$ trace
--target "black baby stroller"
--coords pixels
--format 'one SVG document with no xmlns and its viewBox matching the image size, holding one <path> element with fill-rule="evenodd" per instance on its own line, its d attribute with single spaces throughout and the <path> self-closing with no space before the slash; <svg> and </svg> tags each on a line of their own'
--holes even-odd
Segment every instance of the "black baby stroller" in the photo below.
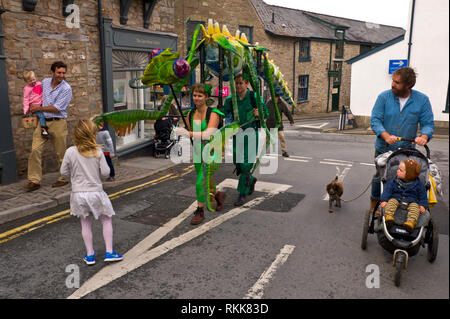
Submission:
<svg viewBox="0 0 450 319">
<path fill-rule="evenodd" d="M 173 122 L 170 115 L 159 119 L 154 123 L 155 134 L 154 141 L 155 139 L 154 148 L 154 157 L 158 157 L 160 155 L 164 155 L 166 159 L 170 158 L 170 153 L 172 148 L 175 147 L 179 157 L 182 155 L 182 151 L 181 146 L 178 142 L 179 142 L 179 137 L 176 137 Z"/>
<path fill-rule="evenodd" d="M 376 233 L 378 242 L 384 249 L 393 254 L 393 264 L 395 268 L 394 282 L 396 286 L 400 285 L 402 271 L 407 269 L 408 262 L 408 258 L 417 254 L 421 247 L 427 246 L 427 259 L 431 264 L 437 257 L 439 234 L 437 228 L 428 210 L 424 213 L 420 215 L 413 232 L 409 233 L 403 226 L 407 218 L 407 203 L 401 204 L 395 213 L 394 218 L 395 218 L 394 225 L 388 229 L 385 222 L 384 215 L 384 209 L 380 209 L 382 216 L 377 216 L 376 212 L 381 201 L 379 201 L 373 211 L 369 211 L 365 214 L 361 246 L 362 249 L 366 249 L 368 234 Z M 430 166 L 433 165 L 435 170 L 439 171 L 436 165 L 431 162 L 429 148 L 425 144 L 426 157 L 419 151 L 413 148 L 402 148 L 380 155 L 376 159 L 382 177 L 381 190 L 388 181 L 396 177 L 396 173 L 400 162 L 408 158 L 416 160 L 421 166 L 421 172 L 419 176 L 420 181 L 425 185 L 428 194 L 432 183 L 429 176 L 430 170 Z M 404 141 L 414 142 L 414 140 L 400 138 Z"/>
</svg>

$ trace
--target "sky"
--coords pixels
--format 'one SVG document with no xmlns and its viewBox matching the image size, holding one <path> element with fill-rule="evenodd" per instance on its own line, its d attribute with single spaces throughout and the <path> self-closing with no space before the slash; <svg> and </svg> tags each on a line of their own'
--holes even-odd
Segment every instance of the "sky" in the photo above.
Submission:
<svg viewBox="0 0 450 319">
<path fill-rule="evenodd" d="M 263 0 L 268 4 L 314 12 L 340 17 L 393 26 L 401 27 L 406 30 L 408 26 L 408 22 L 409 6 L 410 0 Z"/>
</svg>

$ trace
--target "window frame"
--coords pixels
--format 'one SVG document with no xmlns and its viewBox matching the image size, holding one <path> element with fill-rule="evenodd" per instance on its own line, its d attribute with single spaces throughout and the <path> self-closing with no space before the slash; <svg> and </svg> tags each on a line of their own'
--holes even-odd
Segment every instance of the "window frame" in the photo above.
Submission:
<svg viewBox="0 0 450 319">
<path fill-rule="evenodd" d="M 310 51 L 310 47 L 311 43 L 310 39 L 302 38 L 298 40 L 299 44 L 299 49 L 298 54 L 299 52 L 298 62 L 307 62 L 311 61 Z M 302 42 L 305 43 L 306 43 L 306 51 L 307 51 L 306 55 L 307 55 L 306 57 L 302 57 L 301 55 L 302 49 Z"/>
<path fill-rule="evenodd" d="M 366 53 L 372 50 L 372 46 L 368 44 L 361 44 L 360 46 L 360 50 L 359 55 L 365 54 Z"/>
<path fill-rule="evenodd" d="M 298 78 L 297 103 L 301 103 L 308 102 L 309 84 L 309 75 L 305 74 L 301 75 L 299 75 Z M 303 86 L 301 86 L 301 79 L 303 79 L 303 77 L 305 81 L 305 85 Z M 304 90 L 304 93 L 306 94 L 301 94 L 301 91 L 299 90 Z"/>
<path fill-rule="evenodd" d="M 335 43 L 335 58 L 339 59 L 343 59 L 344 57 L 344 46 L 345 34 L 345 30 L 341 29 L 336 29 L 335 32 L 335 36 L 338 38 Z M 337 50 L 340 49 L 339 51 Z M 339 55 L 337 54 L 340 53 Z"/>
<path fill-rule="evenodd" d="M 194 25 L 193 31 L 195 30 L 195 26 L 199 24 L 203 24 L 205 27 L 206 29 L 206 25 L 204 21 L 191 20 L 187 20 L 186 23 L 186 28 L 185 32 L 186 38 L 185 43 L 186 41 L 186 54 L 188 54 L 190 49 L 190 43 L 187 41 L 192 38 L 190 37 L 189 36 L 189 27 L 190 25 Z M 197 40 L 198 41 L 202 40 L 203 39 L 203 35 L 202 32 L 199 32 L 199 36 Z"/>
<path fill-rule="evenodd" d="M 248 41 L 249 43 L 253 43 L 253 26 L 241 25 L 240 24 L 238 28 L 241 33 L 245 33 Z M 249 30 L 249 32 L 247 32 L 241 29 L 242 28 Z"/>
</svg>

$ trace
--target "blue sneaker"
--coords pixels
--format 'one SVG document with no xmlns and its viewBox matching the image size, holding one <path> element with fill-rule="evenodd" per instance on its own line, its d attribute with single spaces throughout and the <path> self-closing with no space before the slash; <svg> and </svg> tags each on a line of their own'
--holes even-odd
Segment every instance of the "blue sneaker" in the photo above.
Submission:
<svg viewBox="0 0 450 319">
<path fill-rule="evenodd" d="M 85 255 L 83 259 L 84 261 L 87 265 L 91 265 L 95 264 L 95 254 L 96 256 L 95 252 L 93 255 Z"/>
<path fill-rule="evenodd" d="M 119 254 L 114 251 L 112 253 L 108 253 L 108 252 L 105 253 L 105 257 L 104 261 L 119 261 L 123 259 L 123 256 Z"/>
</svg>

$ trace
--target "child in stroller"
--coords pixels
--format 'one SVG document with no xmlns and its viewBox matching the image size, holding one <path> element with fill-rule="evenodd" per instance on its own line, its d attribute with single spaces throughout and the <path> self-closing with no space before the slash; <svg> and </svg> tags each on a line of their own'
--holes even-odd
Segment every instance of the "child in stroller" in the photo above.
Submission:
<svg viewBox="0 0 450 319">
<path fill-rule="evenodd" d="M 155 140 L 154 147 L 154 155 L 156 158 L 159 154 L 163 153 L 166 158 L 170 158 L 170 152 L 171 148 L 175 146 L 179 142 L 179 137 L 177 138 L 174 134 L 174 129 L 175 125 L 173 124 L 175 119 L 172 120 L 173 116 L 166 116 L 155 121 L 154 127 L 155 131 L 154 140 Z M 179 148 L 178 152 L 181 157 Z"/>
<path fill-rule="evenodd" d="M 395 269 L 394 281 L 396 286 L 400 285 L 402 270 L 406 270 L 408 263 L 408 258 L 417 254 L 421 247 L 427 247 L 427 259 L 431 264 L 436 259 L 438 250 L 439 234 L 435 223 L 430 213 L 429 193 L 433 190 L 436 181 L 441 181 L 440 171 L 430 159 L 430 150 L 425 144 L 426 156 L 414 148 L 402 148 L 379 155 L 376 159 L 377 166 L 382 177 L 382 196 L 373 209 L 366 212 L 364 219 L 361 248 L 365 250 L 367 246 L 367 235 L 376 233 L 378 242 L 384 249 L 393 254 L 393 262 Z M 421 168 L 415 167 L 413 176 L 416 183 L 421 183 L 421 198 L 423 194 L 422 185 L 426 191 L 425 201 L 418 200 L 419 206 L 423 206 L 424 212 L 415 212 L 418 216 L 414 226 L 410 228 L 404 224 L 408 221 L 408 214 L 407 205 L 402 204 L 395 208 L 388 204 L 393 192 L 388 190 L 394 185 L 393 180 L 403 179 L 403 173 L 399 173 L 399 166 L 402 166 L 400 171 L 405 171 L 405 175 L 410 178 L 408 168 L 414 167 L 412 160 L 418 163 Z M 381 217 L 376 212 L 380 204 Z M 390 216 L 394 212 L 393 221 Z M 416 201 L 411 198 L 406 201 Z"/>
<path fill-rule="evenodd" d="M 385 221 L 387 226 L 390 227 L 394 224 L 394 214 L 400 204 L 406 207 L 408 212 L 406 222 L 402 225 L 407 231 L 411 233 L 415 226 L 420 214 L 424 214 L 428 206 L 428 201 L 426 189 L 418 177 L 419 177 L 421 170 L 420 164 L 414 159 L 409 158 L 400 162 L 397 171 L 397 177 L 388 181 L 381 197 L 381 202 L 380 207 L 385 209 Z"/>
</svg>

